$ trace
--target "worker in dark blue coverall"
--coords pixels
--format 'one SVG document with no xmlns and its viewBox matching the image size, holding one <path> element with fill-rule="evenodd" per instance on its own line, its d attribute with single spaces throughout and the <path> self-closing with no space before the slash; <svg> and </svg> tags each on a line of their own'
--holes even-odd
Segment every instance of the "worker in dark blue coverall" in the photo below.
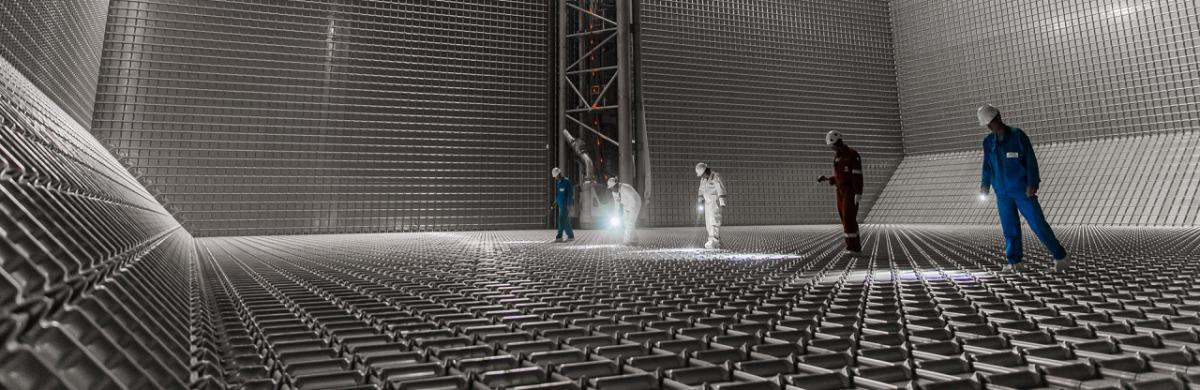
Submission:
<svg viewBox="0 0 1200 390">
<path fill-rule="evenodd" d="M 571 224 L 570 215 L 570 210 L 573 205 L 574 197 L 574 189 L 571 181 L 564 175 L 560 169 L 556 167 L 552 171 L 552 176 L 556 179 L 554 188 L 555 192 L 555 202 L 550 205 L 551 209 L 558 207 L 557 222 L 557 234 L 554 242 L 562 242 L 564 231 L 566 234 L 566 241 L 574 241 L 574 235 Z"/>
<path fill-rule="evenodd" d="M 1021 129 L 1005 125 L 998 110 L 990 105 L 983 105 L 977 112 L 980 125 L 988 127 L 992 132 L 983 140 L 981 199 L 986 199 L 989 189 L 995 189 L 997 206 L 1005 240 L 1005 253 L 1008 263 L 1003 269 L 1007 272 L 1017 271 L 1023 258 L 1022 233 L 1019 214 L 1024 216 L 1031 229 L 1054 258 L 1054 269 L 1065 269 L 1068 265 L 1067 253 L 1046 220 L 1037 197 L 1040 180 L 1038 165 L 1031 141 Z"/>
</svg>

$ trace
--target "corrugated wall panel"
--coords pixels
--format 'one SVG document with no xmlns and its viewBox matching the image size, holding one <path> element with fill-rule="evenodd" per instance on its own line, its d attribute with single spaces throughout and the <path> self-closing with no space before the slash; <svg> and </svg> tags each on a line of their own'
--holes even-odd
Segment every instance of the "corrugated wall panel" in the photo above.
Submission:
<svg viewBox="0 0 1200 390">
<path fill-rule="evenodd" d="M 994 204 L 979 204 L 973 194 L 979 188 L 979 149 L 987 131 L 976 124 L 975 109 L 986 101 L 999 107 L 1007 122 L 1031 135 L 1043 167 L 1043 204 L 1053 222 L 1073 224 L 1194 226 L 1195 220 L 1194 187 L 1196 168 L 1195 132 L 1200 126 L 1200 4 L 1193 1 L 1066 1 L 1028 0 L 997 2 L 937 2 L 898 0 L 892 2 L 900 103 L 906 158 L 867 220 L 876 223 L 995 223 Z"/>
<path fill-rule="evenodd" d="M 167 205 L 195 235 L 219 235 L 533 228 L 545 226 L 547 195 L 547 2 L 538 1 L 428 1 L 314 0 L 308 1 L 114 0 L 110 13 L 95 124 L 96 132 L 152 181 L 151 188 L 163 192 Z"/>
<path fill-rule="evenodd" d="M 906 154 L 972 150 L 979 147 L 983 132 L 976 124 L 975 109 L 985 102 L 998 106 L 1011 122 L 1027 130 L 1035 143 L 1067 141 L 1119 135 L 1195 129 L 1200 118 L 1200 16 L 1200 4 L 1190 0 L 1028 0 L 981 2 L 940 2 L 920 0 L 894 0 L 892 6 L 900 103 Z"/>
<path fill-rule="evenodd" d="M 725 224 L 778 224 L 827 223 L 837 221 L 832 188 L 816 183 L 817 176 L 831 174 L 833 153 L 824 143 L 824 134 L 831 129 L 844 132 L 848 143 L 863 155 L 867 179 L 863 216 L 900 159 L 901 150 L 888 3 L 880 0 L 831 1 L 729 0 L 684 1 L 676 0 L 645 0 L 641 2 L 644 79 L 644 102 L 653 161 L 653 195 L 649 221 L 653 225 L 685 225 L 693 223 L 697 182 L 692 167 L 702 160 L 723 175 L 730 192 Z"/>
<path fill-rule="evenodd" d="M 56 103 L 73 119 L 86 128 L 90 126 L 95 97 L 99 60 L 104 33 L 105 19 L 96 15 L 105 15 L 110 0 L 6 0 L 0 8 L 0 55 Z"/>
<path fill-rule="evenodd" d="M 6 340 L 0 351 L 0 388 L 17 390 L 55 388 L 128 388 L 187 389 L 193 364 L 190 341 L 189 282 L 196 251 L 191 237 L 143 186 L 88 132 L 86 116 L 90 109 L 100 39 L 90 39 L 87 31 L 105 22 L 104 1 L 8 1 L 0 8 L 3 49 L 0 59 L 0 336 Z"/>
<path fill-rule="evenodd" d="M 1119 226 L 1198 226 L 1200 220 L 1200 132 L 1188 131 L 1049 144 L 1036 146 L 1042 180 L 1039 195 L 1048 220 L 1058 224 Z M 980 201 L 977 194 L 980 183 L 981 152 L 955 152 L 906 157 L 883 192 L 883 196 L 867 219 L 867 223 L 946 224 L 999 224 L 994 200 Z"/>
</svg>

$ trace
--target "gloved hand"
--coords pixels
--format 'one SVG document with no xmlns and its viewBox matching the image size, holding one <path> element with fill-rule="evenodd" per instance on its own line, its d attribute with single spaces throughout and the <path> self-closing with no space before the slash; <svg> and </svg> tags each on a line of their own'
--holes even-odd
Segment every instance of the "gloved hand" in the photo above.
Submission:
<svg viewBox="0 0 1200 390">
<path fill-rule="evenodd" d="M 830 179 L 825 176 L 820 176 L 818 180 L 819 183 L 823 183 L 829 180 Z"/>
<path fill-rule="evenodd" d="M 855 205 L 857 206 L 860 204 L 861 196 L 863 195 L 859 194 L 857 194 L 855 195 L 853 200 Z"/>
<path fill-rule="evenodd" d="M 1035 187 L 1028 187 L 1026 193 L 1027 197 L 1031 198 L 1036 196 L 1038 189 Z"/>
<path fill-rule="evenodd" d="M 556 205 L 555 203 L 552 203 L 549 205 L 549 209 L 552 210 L 554 209 Z"/>
<path fill-rule="evenodd" d="M 721 207 L 725 207 L 726 205 L 726 200 L 724 197 L 720 197 L 722 198 L 719 198 L 719 206 Z"/>
</svg>

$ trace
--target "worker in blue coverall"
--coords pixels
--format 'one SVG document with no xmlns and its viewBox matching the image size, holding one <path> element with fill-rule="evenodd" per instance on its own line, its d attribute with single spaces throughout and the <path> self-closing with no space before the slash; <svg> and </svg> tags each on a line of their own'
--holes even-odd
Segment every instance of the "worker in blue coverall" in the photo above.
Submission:
<svg viewBox="0 0 1200 390">
<path fill-rule="evenodd" d="M 1068 254 L 1053 232 L 1044 215 L 1037 196 L 1040 180 L 1038 165 L 1031 141 L 1021 129 L 1008 126 L 1003 122 L 999 110 L 989 105 L 984 105 L 976 111 L 980 125 L 988 127 L 992 132 L 983 141 L 982 179 L 980 197 L 985 200 L 990 189 L 995 189 L 996 201 L 1005 241 L 1005 253 L 1008 263 L 1004 268 L 1005 273 L 1018 271 L 1023 257 L 1022 242 L 1022 232 L 1019 214 L 1024 216 L 1031 229 L 1055 259 L 1053 269 L 1062 270 L 1069 265 Z"/>
<path fill-rule="evenodd" d="M 574 197 L 574 189 L 572 183 L 563 173 L 560 169 L 556 167 L 552 171 L 552 175 L 555 179 L 555 202 L 550 205 L 551 209 L 558 207 L 557 222 L 557 234 L 554 242 L 563 242 L 563 234 L 566 233 L 566 241 L 572 241 L 575 239 L 571 224 L 570 215 L 570 210 L 573 205 Z"/>
</svg>

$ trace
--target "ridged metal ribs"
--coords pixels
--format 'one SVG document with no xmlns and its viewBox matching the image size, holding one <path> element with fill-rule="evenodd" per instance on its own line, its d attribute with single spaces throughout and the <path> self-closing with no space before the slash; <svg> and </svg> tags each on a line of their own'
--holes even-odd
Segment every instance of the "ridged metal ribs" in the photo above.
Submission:
<svg viewBox="0 0 1200 390">
<path fill-rule="evenodd" d="M 0 58 L 0 345 L 0 389 L 90 388 L 186 388 L 191 379 L 189 285 L 196 252 L 191 238 L 159 203 L 72 116 L 9 63 Z"/>
<path fill-rule="evenodd" d="M 1188 131 L 1042 145 L 1035 145 L 1042 181 L 1039 197 L 1047 218 L 1055 224 L 1146 226 L 1200 226 L 1200 200 L 1197 183 L 1200 179 L 1200 132 Z M 898 168 L 866 221 L 871 223 L 962 224 L 998 224 L 995 201 L 979 201 L 977 194 L 981 179 L 981 152 L 960 152 L 906 157 Z"/>
<path fill-rule="evenodd" d="M 103 40 L 108 0 L 6 0 L 0 8 L 0 55 L 54 101 L 73 119 L 86 128 L 90 126 L 94 107 L 101 46 Z"/>
<path fill-rule="evenodd" d="M 896 0 L 891 2 L 900 103 L 906 154 L 918 154 L 969 150 L 979 147 L 979 128 L 973 113 L 983 103 L 995 104 L 1012 123 L 1023 125 L 1035 142 L 1041 143 L 1194 129 L 1200 117 L 1200 38 L 1200 3 L 1184 0 L 1146 1 L 1103 0 L 1050 2 L 1037 0 L 990 2 L 934 2 L 919 0 Z"/>
<path fill-rule="evenodd" d="M 197 236 L 264 234 L 525 228 L 544 226 L 547 197 L 547 3 L 533 0 L 494 2 L 425 0 L 401 2 L 321 0 L 303 1 L 114 0 L 111 7 L 94 129 L 124 159 L 148 178 L 150 189 L 163 193 L 166 206 Z"/>
<path fill-rule="evenodd" d="M 584 231 L 573 244 L 550 244 L 546 232 L 432 233 L 405 235 L 303 236 L 200 239 L 210 314 L 217 324 L 208 345 L 233 387 L 404 389 L 689 389 L 703 387 L 744 389 L 1012 389 L 1051 388 L 1176 389 L 1197 381 L 1195 348 L 1200 347 L 1200 291 L 1194 282 L 1200 230 L 1073 228 L 1058 232 L 1071 252 L 1075 267 L 1065 272 L 1047 272 L 1048 254 L 1031 244 L 1027 263 L 1036 269 L 1017 274 L 998 273 L 1002 260 L 998 229 L 990 227 L 899 227 L 871 225 L 865 228 L 865 256 L 851 257 L 841 253 L 840 230 L 833 226 L 727 228 L 727 251 L 698 251 L 704 239 L 699 229 L 662 229 L 645 232 L 643 247 L 617 247 L 617 235 Z"/>
<path fill-rule="evenodd" d="M 862 208 L 864 216 L 900 159 L 899 119 L 887 2 L 875 0 L 829 1 L 728 0 L 710 1 L 645 0 L 640 4 L 644 71 L 644 104 L 652 151 L 654 190 L 648 223 L 664 227 L 692 224 L 697 183 L 692 167 L 701 160 L 722 174 L 729 191 L 729 206 L 724 217 L 725 224 L 784 224 L 837 222 L 833 189 L 815 182 L 818 176 L 831 174 L 833 154 L 823 141 L 827 130 L 842 130 L 848 143 L 863 155 L 867 186 Z"/>
<path fill-rule="evenodd" d="M 1041 199 L 1052 223 L 1146 226 L 1197 226 L 1194 178 L 1197 174 L 1196 124 L 1200 122 L 1200 52 L 1196 49 L 1200 43 L 1200 4 L 1188 1 L 1088 1 L 1046 2 L 1029 0 L 982 3 L 944 3 L 902 0 L 892 2 L 900 104 L 906 157 L 867 219 L 876 223 L 928 223 L 951 224 L 995 223 L 995 203 L 978 201 L 980 147 L 987 130 L 978 126 L 974 113 L 980 103 L 996 104 L 1009 124 L 1023 129 L 1034 143 L 1042 170 Z"/>
</svg>

